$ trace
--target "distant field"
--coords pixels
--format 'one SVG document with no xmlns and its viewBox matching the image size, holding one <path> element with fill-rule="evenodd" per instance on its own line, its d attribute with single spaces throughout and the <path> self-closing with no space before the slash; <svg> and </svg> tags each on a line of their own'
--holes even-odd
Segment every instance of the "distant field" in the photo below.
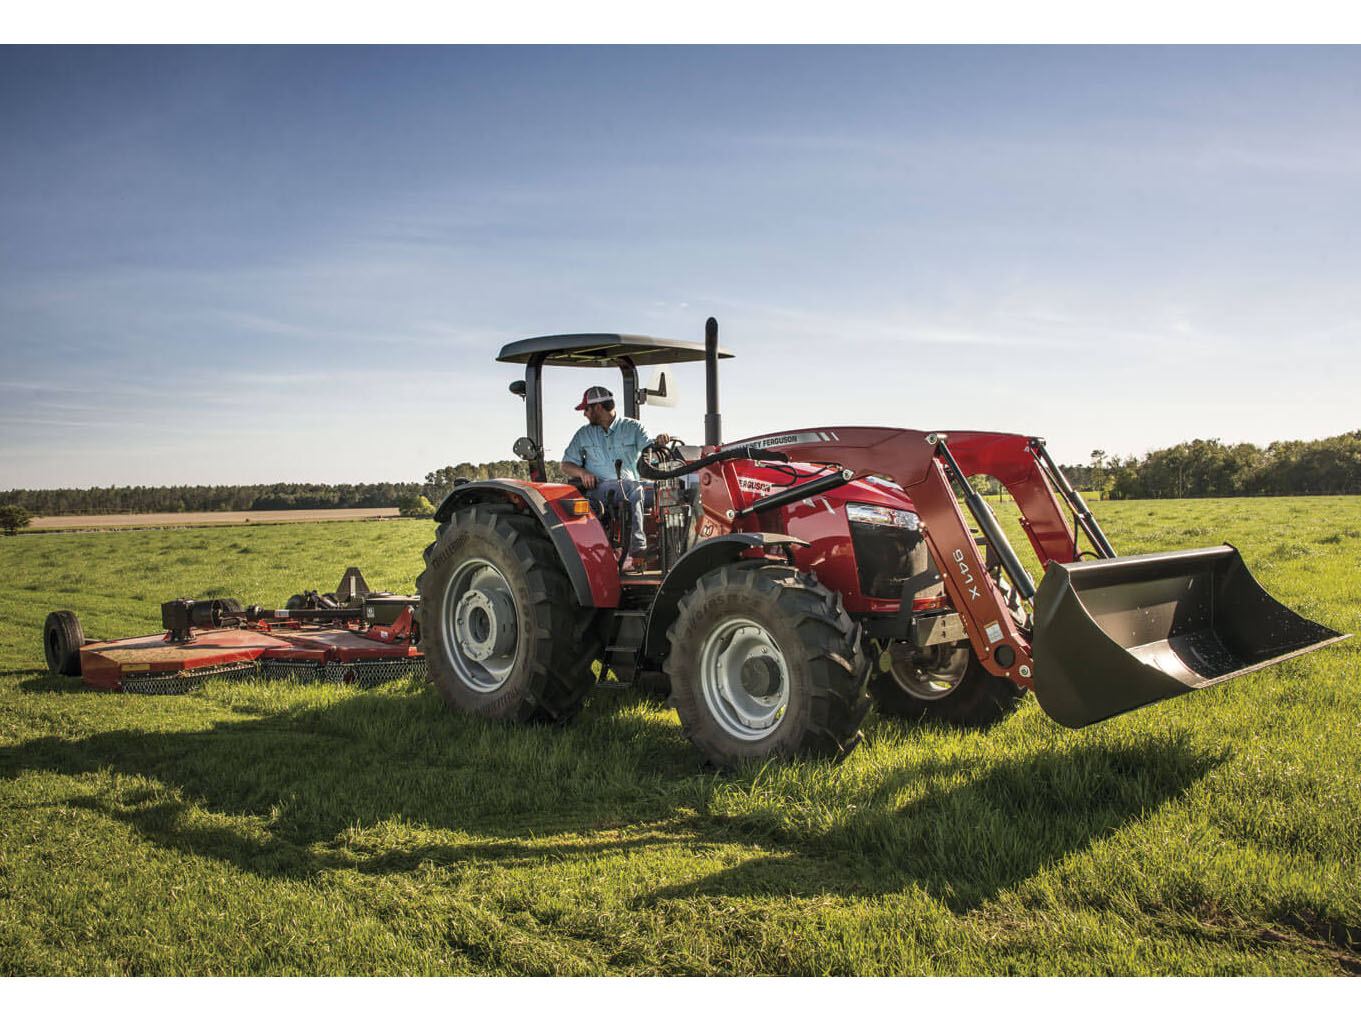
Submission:
<svg viewBox="0 0 1361 1021">
<path fill-rule="evenodd" d="M 386 519 L 399 517 L 398 508 L 374 508 L 314 510 L 170 513 L 103 515 L 73 515 L 34 517 L 27 531 L 80 530 L 103 530 L 149 528 L 217 526 L 224 525 Z"/>
<path fill-rule="evenodd" d="M 725 776 L 705 770 L 669 709 L 628 692 L 599 691 L 567 728 L 512 728 L 452 715 L 426 684 L 400 680 L 376 689 L 217 681 L 191 696 L 103 695 L 43 670 L 39 627 L 49 609 L 75 609 L 92 637 L 155 632 L 163 598 L 233 596 L 273 606 L 303 587 L 327 589 L 354 563 L 375 587 L 411 592 L 432 523 L 402 520 L 186 530 L 18 535 L 0 546 L 0 974 L 446 974 L 1333 975 L 1361 973 L 1361 643 L 1355 641 L 1076 732 L 1054 725 L 1033 701 L 992 731 L 963 733 L 869 716 L 866 742 L 845 763 L 772 764 Z M 1264 586 L 1300 611 L 1342 631 L 1360 632 L 1361 497 L 1103 503 L 1097 510 L 1121 554 L 1235 542 Z M 998 513 L 1016 535 L 1013 512 Z"/>
</svg>

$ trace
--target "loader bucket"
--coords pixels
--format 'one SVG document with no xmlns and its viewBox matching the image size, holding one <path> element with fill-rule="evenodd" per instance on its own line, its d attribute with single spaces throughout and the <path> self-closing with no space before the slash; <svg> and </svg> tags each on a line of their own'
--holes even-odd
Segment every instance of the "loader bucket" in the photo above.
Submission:
<svg viewBox="0 0 1361 1021">
<path fill-rule="evenodd" d="M 1296 614 L 1266 593 L 1253 577 L 1235 548 L 1227 545 L 1212 548 L 1048 565 L 1034 602 L 1033 658 L 1035 695 L 1047 715 L 1065 726 L 1078 728 L 1151 703 L 1210 686 L 1336 642 L 1348 637 Z"/>
</svg>

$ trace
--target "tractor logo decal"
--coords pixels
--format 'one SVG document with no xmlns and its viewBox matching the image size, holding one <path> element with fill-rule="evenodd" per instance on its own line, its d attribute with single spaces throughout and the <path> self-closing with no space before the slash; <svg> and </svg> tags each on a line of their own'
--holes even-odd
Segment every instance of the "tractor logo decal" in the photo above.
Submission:
<svg viewBox="0 0 1361 1021">
<path fill-rule="evenodd" d="M 771 493 L 774 488 L 773 483 L 758 479 L 743 476 L 739 478 L 739 487 L 741 491 L 746 492 L 764 495 Z"/>
<path fill-rule="evenodd" d="M 757 448 L 765 448 L 789 445 L 819 443 L 836 441 L 838 436 L 833 432 L 823 431 L 780 434 L 729 446 L 747 446 Z"/>
</svg>

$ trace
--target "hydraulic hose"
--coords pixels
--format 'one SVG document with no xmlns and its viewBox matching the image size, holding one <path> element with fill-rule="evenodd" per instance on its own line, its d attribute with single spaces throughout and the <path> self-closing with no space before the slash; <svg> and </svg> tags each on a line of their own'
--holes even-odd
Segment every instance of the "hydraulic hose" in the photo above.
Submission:
<svg viewBox="0 0 1361 1021">
<path fill-rule="evenodd" d="M 664 470 L 654 469 L 640 457 L 637 470 L 640 476 L 651 481 L 658 481 L 682 477 L 715 463 L 726 460 L 760 460 L 788 462 L 788 456 L 782 452 L 751 446 L 742 446 L 722 449 L 711 454 L 686 463 L 676 469 Z"/>
</svg>

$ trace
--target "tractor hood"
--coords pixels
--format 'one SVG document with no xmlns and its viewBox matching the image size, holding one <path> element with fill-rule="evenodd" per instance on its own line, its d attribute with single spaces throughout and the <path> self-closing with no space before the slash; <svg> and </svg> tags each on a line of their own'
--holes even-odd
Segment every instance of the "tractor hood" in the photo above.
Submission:
<svg viewBox="0 0 1361 1021">
<path fill-rule="evenodd" d="M 871 476 L 844 483 L 823 495 L 833 504 L 854 503 L 874 505 L 900 510 L 914 511 L 913 503 L 904 490 L 890 480 Z M 815 464 L 790 461 L 787 466 L 774 467 L 759 463 L 741 467 L 739 475 L 739 488 L 750 499 L 756 499 L 776 493 L 791 486 L 790 468 L 798 471 L 800 483 L 824 472 L 825 467 Z"/>
</svg>

